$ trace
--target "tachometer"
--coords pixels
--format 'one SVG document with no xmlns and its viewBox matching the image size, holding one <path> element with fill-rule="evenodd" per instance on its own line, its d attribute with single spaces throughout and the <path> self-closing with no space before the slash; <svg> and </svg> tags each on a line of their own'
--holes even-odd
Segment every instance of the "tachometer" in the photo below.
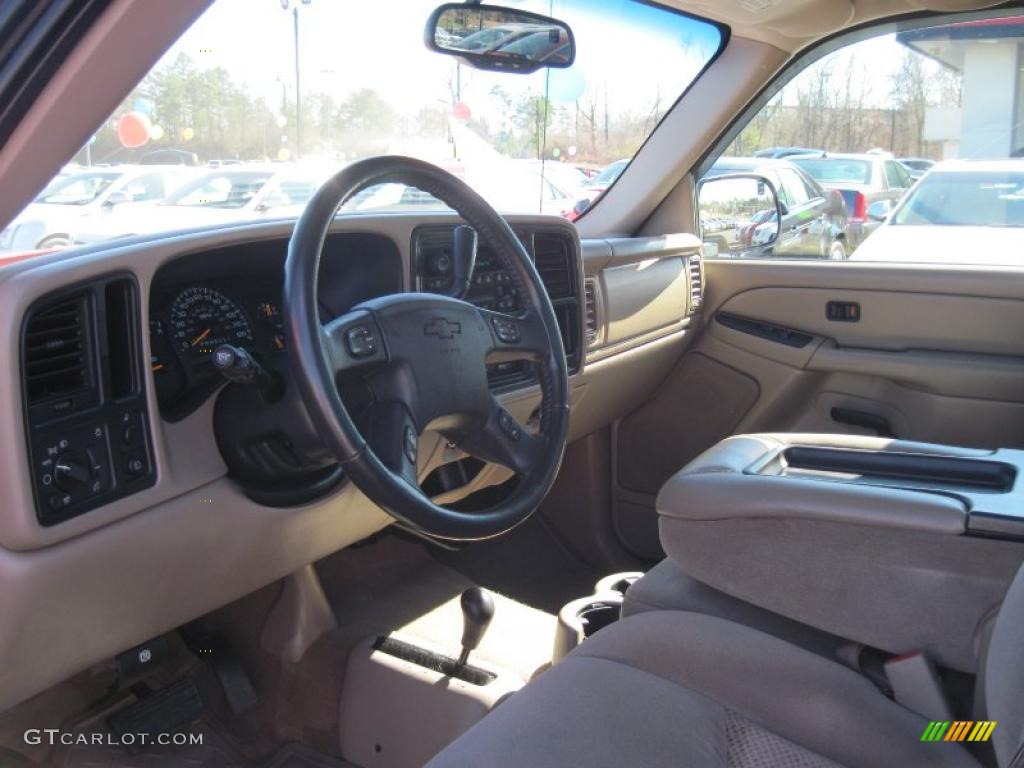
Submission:
<svg viewBox="0 0 1024 768">
<path fill-rule="evenodd" d="M 192 287 L 181 292 L 173 301 L 170 311 L 170 336 L 175 349 L 186 357 L 197 355 L 205 356 L 221 344 L 243 345 L 252 343 L 254 339 L 250 324 L 240 306 L 222 293 L 207 287 Z"/>
</svg>

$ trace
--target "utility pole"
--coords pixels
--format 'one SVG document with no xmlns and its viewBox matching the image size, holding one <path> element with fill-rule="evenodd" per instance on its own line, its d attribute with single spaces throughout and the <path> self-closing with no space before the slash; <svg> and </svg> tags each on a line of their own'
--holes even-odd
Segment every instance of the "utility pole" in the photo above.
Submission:
<svg viewBox="0 0 1024 768">
<path fill-rule="evenodd" d="M 295 152 L 296 160 L 302 155 L 302 126 L 301 93 L 300 48 L 300 25 L 299 18 L 300 4 L 307 7 L 312 0 L 301 0 L 299 4 L 292 6 L 292 0 L 280 0 L 282 9 L 286 11 L 291 10 L 293 17 L 294 49 L 295 85 L 296 99 L 296 121 Z"/>
</svg>

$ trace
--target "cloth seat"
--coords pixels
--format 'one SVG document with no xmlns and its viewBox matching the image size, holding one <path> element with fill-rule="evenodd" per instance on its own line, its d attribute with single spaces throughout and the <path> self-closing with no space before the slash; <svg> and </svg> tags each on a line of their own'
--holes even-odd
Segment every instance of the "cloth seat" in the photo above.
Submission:
<svg viewBox="0 0 1024 768">
<path fill-rule="evenodd" d="M 846 667 L 766 633 L 716 617 L 683 611 L 649 611 L 623 619 L 585 641 L 564 660 L 506 701 L 433 759 L 428 767 L 549 768 L 572 766 L 599 768 L 910 768 L 977 768 L 979 764 L 961 744 L 920 741 L 928 721 L 883 696 L 871 683 Z"/>
</svg>

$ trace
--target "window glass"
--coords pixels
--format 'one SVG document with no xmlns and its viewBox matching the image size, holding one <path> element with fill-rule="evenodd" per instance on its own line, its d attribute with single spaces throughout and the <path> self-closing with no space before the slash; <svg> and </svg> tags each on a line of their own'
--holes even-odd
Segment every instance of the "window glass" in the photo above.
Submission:
<svg viewBox="0 0 1024 768">
<path fill-rule="evenodd" d="M 423 41 L 425 25 L 440 0 L 216 0 L 153 68 L 79 152 L 66 172 L 154 163 L 180 165 L 188 187 L 138 218 L 127 204 L 76 219 L 73 240 L 80 242 L 258 218 L 264 207 L 253 200 L 272 175 L 279 193 L 266 202 L 300 206 L 324 179 L 356 160 L 386 154 L 408 155 L 431 161 L 465 181 L 500 211 L 577 217 L 583 200 L 593 207 L 683 92 L 719 51 L 724 36 L 720 27 L 648 0 L 513 0 L 514 7 L 556 17 L 572 26 L 577 53 L 572 68 L 540 70 L 528 75 L 481 71 L 427 49 Z M 429 194 L 392 184 L 369 190 L 344 206 L 344 211 L 439 209 L 445 206 Z M 550 33 L 508 36 L 506 29 L 484 29 L 462 44 L 517 54 L 560 51 L 567 38 L 553 48 Z M 51 203 L 86 206 L 112 179 L 95 174 L 47 190 Z M 45 231 L 53 217 L 37 205 L 7 230 Z M 286 174 L 310 181 L 295 189 L 275 182 Z M 0 237 L 0 252 L 10 249 L 11 237 Z"/>
<path fill-rule="evenodd" d="M 809 202 L 810 198 L 806 187 L 796 172 L 791 169 L 785 168 L 778 171 L 785 191 L 789 206 L 794 207 L 800 206 Z"/>
<path fill-rule="evenodd" d="M 905 30 L 856 42 L 824 56 L 794 73 L 736 133 L 725 151 L 704 173 L 729 165 L 753 171 L 770 167 L 785 180 L 783 193 L 793 198 L 793 188 L 778 163 L 797 165 L 824 190 L 824 198 L 812 193 L 805 217 L 812 221 L 819 243 L 806 238 L 783 254 L 781 237 L 777 246 L 744 252 L 761 258 L 804 257 L 829 258 L 831 243 L 842 240 L 845 256 L 853 261 L 913 261 L 945 264 L 1024 265 L 1024 230 L 1020 213 L 1024 204 L 1024 88 L 1020 74 L 1024 53 L 1024 16 L 995 16 Z"/>
</svg>

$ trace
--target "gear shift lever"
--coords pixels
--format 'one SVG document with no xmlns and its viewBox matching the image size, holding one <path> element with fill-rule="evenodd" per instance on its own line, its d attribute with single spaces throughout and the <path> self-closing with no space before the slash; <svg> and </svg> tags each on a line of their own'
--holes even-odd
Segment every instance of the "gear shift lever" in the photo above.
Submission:
<svg viewBox="0 0 1024 768">
<path fill-rule="evenodd" d="M 464 625 L 462 639 L 462 651 L 458 660 L 458 667 L 465 666 L 468 660 L 469 654 L 478 647 L 493 617 L 495 609 L 493 599 L 489 593 L 480 587 L 474 587 L 463 591 L 460 600 Z"/>
</svg>

